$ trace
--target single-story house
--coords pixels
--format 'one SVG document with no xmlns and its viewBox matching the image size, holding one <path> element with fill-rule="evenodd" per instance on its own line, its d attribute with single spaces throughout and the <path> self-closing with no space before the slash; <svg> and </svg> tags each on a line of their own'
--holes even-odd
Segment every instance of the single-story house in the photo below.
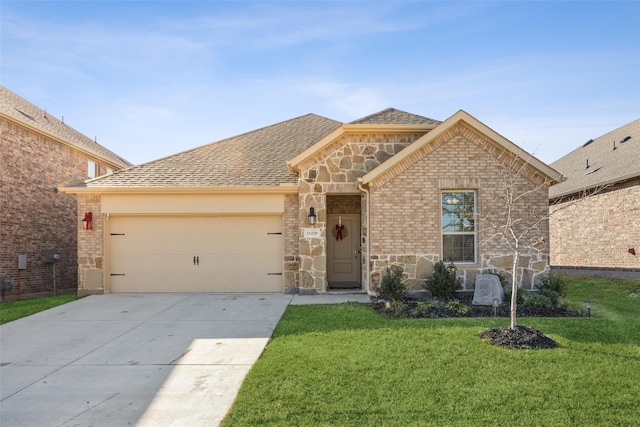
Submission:
<svg viewBox="0 0 640 427">
<path fill-rule="evenodd" d="M 80 294 L 108 292 L 288 292 L 315 293 L 338 289 L 355 289 L 374 294 L 387 267 L 402 268 L 408 287 L 418 289 L 437 261 L 454 262 L 466 289 L 472 289 L 477 273 L 495 268 L 510 271 L 513 252 L 501 240 L 487 240 L 486 218 L 497 217 L 503 210 L 495 195 L 503 193 L 495 161 L 521 160 L 526 196 L 520 201 L 533 208 L 548 210 L 548 186 L 561 180 L 560 174 L 462 110 L 443 122 L 391 108 L 345 124 L 312 113 L 62 189 L 78 196 L 79 212 L 92 211 L 95 222 L 92 230 L 83 230 L 78 250 Z M 549 270 L 547 238 L 547 244 L 520 255 L 518 278 L 522 285 L 531 289 L 536 275 Z M 548 236 L 548 223 L 543 221 L 543 237 Z"/>
<path fill-rule="evenodd" d="M 571 274 L 595 274 L 628 277 L 640 277 L 640 167 L 640 118 L 589 141 L 551 164 L 566 177 L 566 181 L 550 188 L 551 263 L 553 270 Z"/>
</svg>

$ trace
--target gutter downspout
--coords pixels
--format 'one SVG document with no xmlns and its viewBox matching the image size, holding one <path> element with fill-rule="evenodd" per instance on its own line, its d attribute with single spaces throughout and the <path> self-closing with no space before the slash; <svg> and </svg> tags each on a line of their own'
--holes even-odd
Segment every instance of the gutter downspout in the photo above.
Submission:
<svg viewBox="0 0 640 427">
<path fill-rule="evenodd" d="M 362 192 L 366 194 L 366 261 L 366 267 L 365 265 L 366 273 L 366 278 L 367 294 L 371 296 L 375 296 L 375 293 L 371 290 L 371 286 L 370 279 L 371 281 L 370 268 L 370 260 L 371 258 L 370 251 L 370 195 L 369 190 L 363 187 L 362 178 L 358 178 L 358 189 Z"/>
</svg>

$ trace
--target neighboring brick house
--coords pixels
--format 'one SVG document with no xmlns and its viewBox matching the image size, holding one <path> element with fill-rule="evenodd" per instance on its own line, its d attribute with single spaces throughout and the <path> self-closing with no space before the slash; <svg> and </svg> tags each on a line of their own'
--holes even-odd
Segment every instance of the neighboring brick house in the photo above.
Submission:
<svg viewBox="0 0 640 427">
<path fill-rule="evenodd" d="M 78 266 L 77 249 L 78 230 L 84 212 L 79 213 L 75 196 L 58 192 L 58 187 L 70 185 L 132 165 L 128 162 L 75 130 L 45 111 L 35 106 L 4 87 L 0 87 L 0 276 L 9 276 L 13 285 L 13 291 L 4 293 L 7 300 L 53 294 L 54 284 L 57 292 L 76 291 Z M 58 249 L 60 257 L 55 263 L 45 262 L 45 251 L 49 249 Z"/>
<path fill-rule="evenodd" d="M 586 143 L 552 164 L 554 168 L 563 173 L 567 180 L 552 187 L 550 193 L 551 262 L 554 270 L 572 273 L 640 277 L 640 118 Z"/>
<path fill-rule="evenodd" d="M 522 167 L 526 207 L 547 211 L 548 186 L 562 179 L 559 174 L 462 110 L 443 122 L 393 109 L 388 109 L 347 124 L 309 114 L 119 172 L 60 190 L 78 195 L 79 211 L 92 210 L 96 219 L 94 233 L 82 233 L 88 240 L 80 240 L 80 294 L 111 292 L 324 292 L 334 289 L 355 289 L 374 294 L 386 267 L 403 268 L 408 286 L 417 289 L 439 259 L 455 262 L 466 289 L 472 289 L 476 274 L 489 269 L 511 270 L 512 251 L 500 240 L 486 241 L 487 219 L 501 212 L 497 194 L 502 192 L 496 159 L 517 160 Z M 537 274 L 548 271 L 548 242 L 535 251 L 524 251 L 518 265 L 518 282 L 531 289 Z M 548 241 L 548 224 L 543 221 L 541 236 Z"/>
</svg>

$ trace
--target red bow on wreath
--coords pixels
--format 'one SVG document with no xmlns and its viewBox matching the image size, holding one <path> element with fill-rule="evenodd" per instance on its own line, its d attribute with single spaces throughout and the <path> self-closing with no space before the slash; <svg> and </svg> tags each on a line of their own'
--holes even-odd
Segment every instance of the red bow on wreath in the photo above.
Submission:
<svg viewBox="0 0 640 427">
<path fill-rule="evenodd" d="M 343 231 L 345 227 L 342 225 L 338 225 L 337 223 L 336 228 L 337 232 L 336 233 L 336 240 L 342 240 L 343 238 Z"/>
</svg>

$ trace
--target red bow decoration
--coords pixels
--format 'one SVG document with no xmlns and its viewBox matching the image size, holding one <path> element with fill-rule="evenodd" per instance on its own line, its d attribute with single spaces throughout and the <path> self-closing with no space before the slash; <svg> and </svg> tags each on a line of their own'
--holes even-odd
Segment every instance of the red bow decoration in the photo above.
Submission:
<svg viewBox="0 0 640 427">
<path fill-rule="evenodd" d="M 337 232 L 336 233 L 336 240 L 342 240 L 343 238 L 343 231 L 345 227 L 342 225 L 338 225 L 337 223 L 336 228 Z"/>
</svg>

